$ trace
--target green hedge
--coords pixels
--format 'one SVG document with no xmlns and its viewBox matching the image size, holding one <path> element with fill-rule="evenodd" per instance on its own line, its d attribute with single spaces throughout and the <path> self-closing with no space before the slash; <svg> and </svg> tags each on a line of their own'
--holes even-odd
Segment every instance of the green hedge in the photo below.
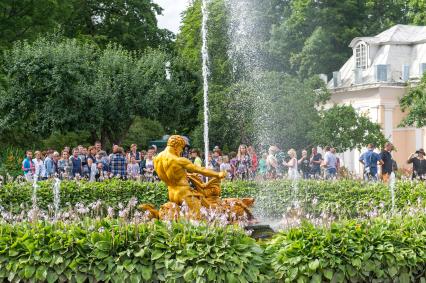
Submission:
<svg viewBox="0 0 426 283">
<path fill-rule="evenodd" d="M 267 244 L 266 251 L 270 256 L 271 265 L 276 278 L 280 282 L 396 282 L 405 283 L 414 282 L 426 282 L 426 215 L 418 216 L 419 217 L 389 220 L 377 219 L 372 222 L 366 222 L 360 223 L 353 221 L 332 224 L 331 228 L 316 228 L 306 223 L 299 228 L 289 230 L 280 234 Z"/>
<path fill-rule="evenodd" d="M 53 224 L 41 223 L 0 224 L 0 282 L 17 281 L 32 282 L 220 282 L 416 282 L 426 282 L 426 215 L 420 216 L 357 222 L 353 220 L 332 224 L 330 228 L 315 228 L 307 222 L 298 228 L 279 233 L 271 240 L 258 244 L 238 228 L 229 226 L 224 228 L 184 223 L 167 223 L 125 224 L 115 220 L 96 221 L 87 219 L 81 223 L 69 224 L 57 223 Z"/>
<path fill-rule="evenodd" d="M 123 225 L 117 222 L 101 221 L 92 223 L 93 227 L 81 224 L 30 224 L 0 225 L 0 281 L 64 282 L 159 282 L 267 282 L 264 252 L 256 242 L 238 229 L 233 227 L 222 228 L 190 225 L 182 223 L 157 223 L 133 225 Z"/>
<path fill-rule="evenodd" d="M 296 183 L 280 180 L 278 181 L 257 183 L 251 182 L 244 182 L 230 183 L 226 184 L 222 191 L 224 197 L 255 197 L 255 215 L 262 215 L 268 218 L 282 217 L 289 207 L 294 206 L 294 202 L 297 201 L 297 205 L 307 214 L 314 216 L 318 216 L 325 212 L 334 216 L 339 219 L 350 219 L 360 217 L 364 217 L 374 211 L 378 213 L 387 212 L 391 211 L 391 194 L 388 186 L 381 183 L 371 183 L 367 184 L 359 181 L 346 180 L 333 182 L 327 181 L 300 181 Z M 423 183 L 414 183 L 407 181 L 398 181 L 395 186 L 395 210 L 400 211 L 408 209 L 413 206 L 418 206 L 422 207 L 426 206 L 426 185 Z"/>
<path fill-rule="evenodd" d="M 317 216 L 324 212 L 331 214 L 340 219 L 347 219 L 359 217 L 364 217 L 375 209 L 378 213 L 389 211 L 391 207 L 391 199 L 389 188 L 382 184 L 366 184 L 356 181 L 340 181 L 336 182 L 320 181 L 300 181 L 296 185 L 288 181 L 280 180 L 272 182 L 230 182 L 222 184 L 222 197 L 252 197 L 256 198 L 254 211 L 256 215 L 268 218 L 282 217 L 283 213 L 297 201 L 305 214 Z M 126 204 L 132 197 L 136 197 L 140 203 L 151 203 L 158 207 L 167 201 L 167 189 L 163 183 L 143 183 L 132 181 L 109 180 L 101 183 L 75 182 L 61 182 L 61 207 L 67 207 L 78 202 L 85 204 L 95 202 L 99 199 L 109 206 L 116 207 L 120 203 Z M 20 205 L 31 207 L 32 184 L 10 183 L 0 188 L 0 204 L 8 210 L 16 213 L 21 210 Z M 397 182 L 395 190 L 396 202 L 396 210 L 403 210 L 414 205 L 424 206 L 426 198 L 426 188 L 425 183 Z M 53 182 L 39 182 L 38 197 L 38 205 L 45 210 L 53 201 Z"/>
</svg>

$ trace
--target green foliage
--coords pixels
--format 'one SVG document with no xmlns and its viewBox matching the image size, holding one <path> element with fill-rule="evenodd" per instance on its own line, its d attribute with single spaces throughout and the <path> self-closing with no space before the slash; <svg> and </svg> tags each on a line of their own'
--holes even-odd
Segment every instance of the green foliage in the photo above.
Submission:
<svg viewBox="0 0 426 283">
<path fill-rule="evenodd" d="M 360 222 L 355 220 L 339 223 L 333 223 L 330 228 L 314 228 L 311 224 L 304 223 L 301 227 L 282 232 L 273 239 L 266 247 L 266 252 L 271 256 L 271 265 L 279 282 L 407 282 L 422 282 L 426 280 L 425 266 L 426 260 L 424 249 L 426 242 L 425 232 L 426 224 L 426 217 L 422 215 L 417 217 L 395 218 L 391 220 L 379 218 L 370 222 Z"/>
<path fill-rule="evenodd" d="M 255 182 L 234 182 L 226 183 L 222 189 L 222 197 L 255 197 L 255 203 L 254 212 L 270 218 L 281 218 L 286 213 L 288 208 L 293 206 L 294 201 L 298 201 L 298 206 L 303 213 L 311 215 L 313 217 L 319 217 L 324 213 L 338 219 L 349 219 L 367 217 L 374 211 L 380 214 L 391 211 L 391 197 L 388 186 L 380 183 L 372 184 L 367 184 L 358 181 L 344 180 L 336 182 L 320 181 L 299 181 L 296 185 L 289 181 L 278 180 L 280 181 L 264 182 L 259 184 Z M 420 208 L 425 205 L 426 191 L 426 187 L 424 183 L 397 182 L 395 188 L 395 209 L 398 211 L 406 211 L 417 204 Z"/>
<path fill-rule="evenodd" d="M 119 203 L 126 204 L 132 197 L 136 197 L 140 203 L 149 203 L 158 207 L 162 204 L 168 202 L 167 189 L 163 183 L 144 183 L 133 181 L 110 180 L 98 183 L 81 182 L 79 183 L 67 181 L 62 182 L 60 189 L 61 207 L 66 208 L 73 206 L 78 202 L 86 205 L 100 200 L 104 203 L 105 207 L 110 206 L 116 208 Z M 31 199 L 33 189 L 31 184 L 18 184 L 14 182 L 5 185 L 0 192 L 0 199 L 3 206 L 7 209 L 16 213 L 21 210 L 20 206 L 30 207 L 32 203 Z M 37 203 L 40 208 L 47 210 L 49 204 L 53 203 L 53 181 L 46 181 L 44 182 L 38 182 L 40 186 L 37 191 Z"/>
<path fill-rule="evenodd" d="M 337 182 L 317 181 L 302 181 L 298 182 L 296 191 L 293 182 L 281 180 L 277 181 L 257 183 L 253 182 L 225 182 L 222 187 L 222 197 L 226 198 L 245 197 L 254 197 L 256 202 L 255 211 L 272 218 L 281 217 L 297 199 L 300 209 L 306 214 L 319 217 L 323 212 L 339 219 L 348 219 L 368 216 L 373 210 L 382 213 L 389 212 L 391 207 L 391 198 L 388 186 L 381 184 L 364 184 L 358 181 L 341 181 Z M 158 207 L 167 202 L 168 198 L 167 189 L 164 183 L 143 183 L 132 181 L 122 181 L 113 179 L 97 183 L 63 181 L 60 189 L 61 207 L 67 209 L 79 202 L 87 205 L 101 200 L 105 207 L 110 206 L 116 208 L 119 203 L 126 204 L 132 197 L 136 197 L 139 203 L 150 203 Z M 28 183 L 21 184 L 15 183 L 7 183 L 0 191 L 1 204 L 8 210 L 17 213 L 21 210 L 20 206 L 31 207 L 32 185 Z M 421 183 L 413 184 L 409 182 L 397 182 L 395 189 L 395 209 L 399 211 L 405 211 L 415 204 L 421 207 L 426 201 L 426 186 Z M 47 209 L 49 204 L 53 204 L 53 181 L 41 182 L 37 192 L 39 208 Z"/>
<path fill-rule="evenodd" d="M 165 133 L 163 126 L 157 121 L 136 117 L 129 129 L 126 137 L 123 141 L 123 146 L 129 149 L 131 144 L 137 144 L 139 148 L 144 148 L 148 146 L 149 141 L 157 139 L 162 137 Z"/>
<path fill-rule="evenodd" d="M 104 47 L 111 42 L 121 45 L 130 50 L 145 50 L 149 47 L 157 47 L 161 46 L 170 47 L 172 33 L 158 28 L 156 16 L 163 10 L 156 4 L 148 0 L 111 0 L 107 1 L 93 0 L 89 1 L 77 0 L 40 0 L 36 1 L 22 0 L 18 1 L 1 1 L 0 6 L 0 49 L 11 47 L 15 41 L 25 39 L 30 41 L 34 40 L 39 36 L 59 28 L 63 30 L 64 35 L 71 38 L 78 38 L 83 41 L 90 41 Z"/>
<path fill-rule="evenodd" d="M 403 112 L 407 111 L 408 113 L 406 117 L 403 120 L 400 126 L 414 126 L 418 128 L 424 127 L 426 124 L 426 73 L 422 78 L 420 84 L 410 89 L 408 93 L 400 99 L 400 105 Z"/>
<path fill-rule="evenodd" d="M 126 136 L 135 117 L 156 118 L 172 132 L 177 131 L 186 133 L 195 120 L 196 106 L 191 101 L 197 89 L 197 81 L 178 58 L 171 59 L 163 52 L 150 50 L 140 55 L 125 50 L 118 46 L 109 46 L 101 50 L 90 44 L 54 37 L 52 38 L 41 38 L 31 44 L 26 42 L 17 43 L 5 56 L 6 83 L 0 97 L 0 112 L 2 119 L 0 125 L 0 133 L 12 134 L 15 129 L 23 128 L 29 133 L 38 136 L 48 136 L 55 132 L 88 131 L 92 142 L 99 138 L 105 143 L 106 139 L 113 143 L 121 143 Z M 166 79 L 165 62 L 171 62 L 170 72 L 171 80 Z M 166 114 L 159 115 L 160 111 Z"/>
<path fill-rule="evenodd" d="M 22 149 L 11 147 L 10 146 L 2 150 L 0 157 L 0 175 L 5 177 L 6 179 L 8 174 L 12 177 L 14 177 L 18 176 L 22 174 L 22 169 L 21 167 L 25 152 L 25 150 L 20 150 Z M 6 181 L 8 180 L 3 180 Z"/>
<path fill-rule="evenodd" d="M 54 149 L 58 151 L 62 150 L 66 146 L 73 148 L 79 145 L 83 145 L 86 146 L 90 144 L 90 134 L 86 131 L 77 131 L 73 132 L 69 132 L 62 134 L 59 132 L 54 132 L 46 139 L 42 141 L 42 145 L 44 149 Z"/>
<path fill-rule="evenodd" d="M 58 223 L 52 224 L 40 223 L 32 225 L 31 224 L 1 225 L 0 248 L 0 281 L 27 281 L 31 279 L 46 282 L 194 282 L 264 282 L 266 273 L 262 250 L 256 242 L 239 229 L 233 227 L 219 228 L 201 225 L 197 227 L 184 223 L 174 223 L 168 224 L 161 222 L 125 225 L 116 221 L 104 220 L 85 223 L 67 224 Z"/>
<path fill-rule="evenodd" d="M 358 114 L 352 106 L 341 105 L 343 106 L 336 105 L 331 108 L 320 112 L 320 116 L 314 125 L 313 129 L 310 133 L 315 144 L 323 147 L 328 145 L 335 147 L 338 152 L 343 152 L 347 150 L 351 150 L 356 148 L 360 149 L 370 143 L 374 144 L 379 148 L 385 144 L 386 140 L 381 131 L 380 125 L 371 121 L 367 115 L 368 114 Z"/>
</svg>

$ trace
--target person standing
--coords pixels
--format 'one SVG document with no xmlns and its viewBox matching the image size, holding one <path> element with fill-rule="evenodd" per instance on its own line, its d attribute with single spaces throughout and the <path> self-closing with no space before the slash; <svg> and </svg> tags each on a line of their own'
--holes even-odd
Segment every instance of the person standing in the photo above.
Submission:
<svg viewBox="0 0 426 283">
<path fill-rule="evenodd" d="M 194 165 L 201 167 L 202 167 L 202 161 L 200 157 L 199 158 L 200 154 L 200 153 L 198 149 L 192 149 L 191 151 L 191 155 L 190 159 Z"/>
<path fill-rule="evenodd" d="M 229 162 L 229 157 L 226 155 L 222 157 L 222 159 L 220 167 L 220 171 L 226 171 L 227 174 L 226 178 L 227 180 L 231 180 L 232 178 L 232 168 Z"/>
<path fill-rule="evenodd" d="M 425 180 L 426 178 L 426 166 L 425 151 L 422 149 L 418 149 L 415 153 L 411 154 L 408 160 L 407 161 L 408 164 L 413 164 L 413 168 L 412 179 L 413 179 L 417 178 L 421 180 Z"/>
<path fill-rule="evenodd" d="M 382 167 L 382 180 L 384 183 L 388 183 L 390 178 L 390 176 L 393 171 L 393 166 L 394 168 L 393 161 L 391 153 L 393 149 L 393 144 L 389 142 L 387 142 L 384 147 L 384 148 L 380 154 L 380 157 L 383 163 L 381 169 Z"/>
<path fill-rule="evenodd" d="M 131 162 L 131 158 L 134 157 L 137 164 L 139 165 L 141 161 L 141 157 L 140 152 L 137 151 L 137 145 L 132 143 L 130 151 L 127 157 L 128 160 L 130 164 Z"/>
<path fill-rule="evenodd" d="M 259 161 L 258 171 L 260 176 L 262 180 L 266 180 L 267 178 L 267 159 L 268 155 L 266 152 L 262 154 L 262 158 Z"/>
<path fill-rule="evenodd" d="M 383 164 L 383 162 L 380 157 L 379 153 L 374 152 L 374 148 L 375 148 L 373 144 L 368 144 L 367 149 L 367 151 L 362 154 L 359 159 L 359 162 L 363 164 L 364 166 L 364 179 L 367 181 L 371 180 L 373 181 L 377 181 L 377 168 L 378 164 Z"/>
<path fill-rule="evenodd" d="M 248 148 L 248 152 L 251 158 L 251 164 L 250 173 L 253 179 L 256 177 L 256 173 L 258 168 L 258 157 L 255 150 L 253 146 L 249 146 Z"/>
<path fill-rule="evenodd" d="M 323 160 L 322 155 L 319 153 L 318 152 L 316 147 L 314 148 L 312 148 L 312 152 L 310 160 L 311 172 L 311 173 L 316 180 L 321 174 L 321 164 Z"/>
<path fill-rule="evenodd" d="M 141 171 L 145 179 L 145 180 L 153 182 L 155 179 L 155 171 L 153 158 L 154 156 L 154 149 L 149 149 L 147 153 L 146 157 L 141 163 Z"/>
<path fill-rule="evenodd" d="M 96 150 L 96 153 L 99 153 L 102 149 L 102 143 L 100 141 L 96 141 L 94 146 Z"/>
<path fill-rule="evenodd" d="M 302 153 L 302 157 L 298 160 L 298 164 L 302 173 L 303 180 L 304 179 L 309 179 L 310 169 L 310 161 L 307 155 L 307 151 L 303 149 Z"/>
<path fill-rule="evenodd" d="M 288 179 L 290 180 L 294 180 L 298 179 L 298 163 L 296 151 L 294 149 L 290 149 L 288 152 L 289 157 L 290 155 L 290 160 L 287 162 L 283 161 L 283 165 L 287 167 L 288 167 Z"/>
<path fill-rule="evenodd" d="M 140 169 L 139 162 L 138 164 L 135 156 L 132 156 L 131 155 L 129 164 L 127 166 L 127 173 L 128 177 L 132 179 L 137 180 L 140 175 Z"/>
<path fill-rule="evenodd" d="M 242 180 L 248 180 L 250 176 L 249 172 L 251 165 L 251 159 L 247 151 L 247 149 L 246 145 L 242 144 L 241 144 L 238 149 L 237 158 L 237 176 Z"/>
<path fill-rule="evenodd" d="M 47 152 L 47 155 L 44 161 L 45 172 L 45 176 L 46 178 L 50 178 L 55 176 L 56 170 L 53 155 L 53 150 L 49 149 Z"/>
<path fill-rule="evenodd" d="M 44 166 L 44 162 L 42 158 L 42 154 L 40 151 L 36 151 L 35 154 L 35 158 L 32 160 L 35 168 L 34 176 L 38 179 L 36 180 L 43 180 L 45 179 L 46 171 Z"/>
<path fill-rule="evenodd" d="M 72 164 L 72 168 L 71 173 L 72 178 L 78 177 L 82 177 L 82 167 L 83 169 L 82 161 L 79 156 L 80 153 L 78 148 L 74 148 L 72 152 L 73 152 L 73 154 L 69 159 Z"/>
<path fill-rule="evenodd" d="M 336 177 L 337 171 L 337 159 L 334 153 L 329 146 L 326 146 L 325 149 L 326 152 L 324 156 L 324 165 L 326 169 L 326 179 L 329 180 L 333 179 Z"/>
<path fill-rule="evenodd" d="M 127 173 L 127 168 L 126 159 L 124 155 L 123 154 L 123 150 L 121 147 L 118 146 L 114 147 L 114 153 L 111 155 L 110 160 L 110 171 L 113 177 L 119 177 L 122 179 L 126 179 Z"/>
<path fill-rule="evenodd" d="M 279 150 L 278 147 L 274 146 L 270 146 L 268 150 L 268 153 L 266 161 L 267 169 L 267 179 L 275 179 L 277 178 L 278 162 L 278 161 L 275 155 L 278 151 Z"/>
<path fill-rule="evenodd" d="M 31 182 L 34 174 L 35 170 L 34 164 L 32 160 L 32 151 L 28 150 L 26 152 L 26 158 L 23 160 L 22 165 L 22 169 L 26 180 L 30 182 Z"/>
<path fill-rule="evenodd" d="M 66 150 L 62 151 L 62 157 L 58 162 L 58 171 L 60 175 L 61 178 L 66 179 L 71 178 L 72 174 L 72 163 L 69 158 L 69 154 L 68 151 L 64 151 Z"/>
</svg>

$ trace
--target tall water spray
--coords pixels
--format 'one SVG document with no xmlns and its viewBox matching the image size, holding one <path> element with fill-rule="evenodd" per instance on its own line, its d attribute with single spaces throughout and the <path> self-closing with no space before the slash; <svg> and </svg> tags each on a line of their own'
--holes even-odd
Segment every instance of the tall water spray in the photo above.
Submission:
<svg viewBox="0 0 426 283">
<path fill-rule="evenodd" d="M 208 87 L 209 65 L 208 67 L 209 61 L 207 39 L 208 27 L 207 29 L 208 15 L 208 4 L 209 0 L 202 0 L 202 32 L 202 47 L 201 51 L 202 55 L 202 65 L 203 87 L 203 97 L 204 101 L 203 105 L 204 115 L 204 140 L 205 162 L 207 168 L 209 153 L 209 125 L 208 94 L 209 90 Z"/>
</svg>

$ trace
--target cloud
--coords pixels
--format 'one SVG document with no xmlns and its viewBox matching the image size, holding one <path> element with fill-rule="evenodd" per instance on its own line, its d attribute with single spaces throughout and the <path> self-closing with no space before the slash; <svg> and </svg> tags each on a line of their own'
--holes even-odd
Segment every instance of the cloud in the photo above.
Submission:
<svg viewBox="0 0 426 283">
<path fill-rule="evenodd" d="M 163 8 L 163 15 L 157 16 L 158 22 L 158 26 L 161 28 L 165 28 L 175 33 L 177 33 L 179 30 L 181 19 L 181 14 L 185 9 L 188 5 L 189 1 L 187 0 L 154 0 L 154 2 Z"/>
</svg>

